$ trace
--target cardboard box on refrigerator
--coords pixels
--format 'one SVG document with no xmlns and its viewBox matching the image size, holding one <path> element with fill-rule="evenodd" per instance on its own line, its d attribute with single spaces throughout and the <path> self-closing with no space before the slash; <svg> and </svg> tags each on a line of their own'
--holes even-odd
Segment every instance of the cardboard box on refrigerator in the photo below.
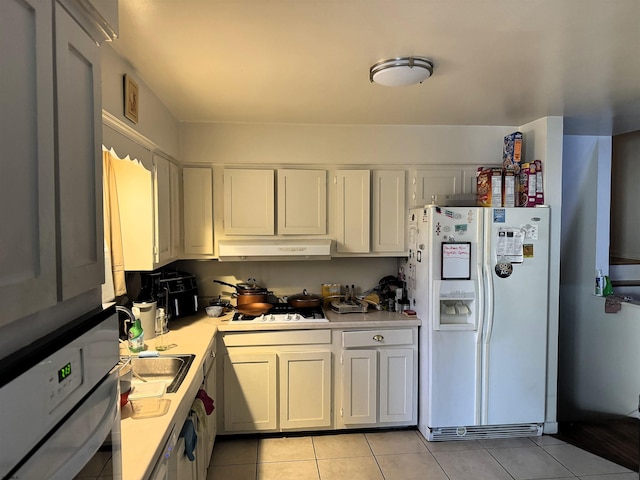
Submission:
<svg viewBox="0 0 640 480">
<path fill-rule="evenodd" d="M 477 206 L 486 207 L 502 207 L 503 200 L 502 197 L 503 192 L 502 173 L 502 169 L 494 167 L 487 168 L 479 167 L 477 177 Z"/>
<path fill-rule="evenodd" d="M 508 168 L 504 170 L 503 183 L 503 206 L 508 208 L 516 206 L 517 194 L 517 184 L 515 172 L 513 168 Z"/>
<path fill-rule="evenodd" d="M 518 195 L 518 207 L 535 207 L 536 203 L 536 168 L 535 163 L 526 163 L 522 164 L 519 176 Z"/>
<path fill-rule="evenodd" d="M 514 132 L 504 137 L 503 154 L 503 168 L 505 169 L 512 168 L 515 172 L 516 175 L 520 173 L 521 166 L 523 159 L 523 134 L 520 132 Z"/>
</svg>

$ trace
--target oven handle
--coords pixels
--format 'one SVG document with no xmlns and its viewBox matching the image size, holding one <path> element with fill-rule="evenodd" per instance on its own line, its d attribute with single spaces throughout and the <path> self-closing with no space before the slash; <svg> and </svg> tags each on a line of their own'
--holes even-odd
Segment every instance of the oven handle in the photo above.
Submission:
<svg viewBox="0 0 640 480">
<path fill-rule="evenodd" d="M 115 423 L 120 420 L 118 377 L 118 369 L 114 368 L 110 374 L 106 376 L 100 384 L 85 397 L 45 440 L 43 444 L 23 463 L 17 471 L 4 478 L 21 479 L 46 478 L 52 480 L 68 480 L 78 474 L 98 450 L 114 427 Z M 113 463 L 120 465 L 119 460 Z"/>
</svg>

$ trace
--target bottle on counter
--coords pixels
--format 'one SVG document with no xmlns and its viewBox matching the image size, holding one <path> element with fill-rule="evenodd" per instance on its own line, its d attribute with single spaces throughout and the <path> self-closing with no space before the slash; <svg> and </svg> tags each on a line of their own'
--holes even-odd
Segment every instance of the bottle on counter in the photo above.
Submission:
<svg viewBox="0 0 640 480">
<path fill-rule="evenodd" d="M 605 278 L 603 274 L 602 273 L 601 269 L 597 269 L 596 271 L 595 284 L 595 295 L 598 296 L 603 296 L 604 292 L 605 282 Z"/>
<path fill-rule="evenodd" d="M 132 326 L 129 330 L 128 337 L 128 344 L 130 351 L 134 353 L 138 353 L 144 350 L 144 332 L 141 324 L 139 315 L 136 315 L 135 321 Z"/>
</svg>

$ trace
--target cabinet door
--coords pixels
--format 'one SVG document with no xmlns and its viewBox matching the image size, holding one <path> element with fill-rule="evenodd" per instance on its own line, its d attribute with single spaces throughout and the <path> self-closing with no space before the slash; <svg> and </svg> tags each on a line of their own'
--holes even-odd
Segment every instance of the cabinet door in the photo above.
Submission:
<svg viewBox="0 0 640 480">
<path fill-rule="evenodd" d="M 206 255 L 213 255 L 213 206 L 212 173 L 211 168 L 191 167 L 183 169 L 183 186 L 184 250 L 185 254 Z"/>
<path fill-rule="evenodd" d="M 169 166 L 170 202 L 170 209 L 171 253 L 171 258 L 178 258 L 182 252 L 182 246 L 181 242 L 182 234 L 182 230 L 180 210 L 180 201 L 182 197 L 180 186 L 180 171 L 178 165 L 170 161 Z"/>
<path fill-rule="evenodd" d="M 277 426 L 276 354 L 231 354 L 224 357 L 224 424 L 226 432 L 246 432 L 268 430 L 275 430 Z"/>
<path fill-rule="evenodd" d="M 414 374 L 413 370 L 414 362 L 414 349 L 379 349 L 379 375 L 380 379 L 379 392 L 379 423 L 407 422 L 414 420 Z"/>
<path fill-rule="evenodd" d="M 419 170 L 412 172 L 413 176 L 412 181 L 413 186 L 412 199 L 412 207 L 421 207 L 434 202 L 436 203 L 444 201 L 446 195 L 462 193 L 462 173 L 461 169 L 434 168 L 429 170 Z"/>
<path fill-rule="evenodd" d="M 337 172 L 335 177 L 336 189 L 336 221 L 337 251 L 343 253 L 368 253 L 370 249 L 370 172 L 366 170 L 342 170 Z"/>
<path fill-rule="evenodd" d="M 176 455 L 175 466 L 175 476 L 173 471 L 169 475 L 169 480 L 194 480 L 197 478 L 196 473 L 196 462 L 190 460 L 185 454 L 185 437 L 179 437 L 177 441 L 172 455 Z"/>
<path fill-rule="evenodd" d="M 224 230 L 227 235 L 274 235 L 274 170 L 228 169 L 224 169 Z"/>
<path fill-rule="evenodd" d="M 477 167 L 466 167 L 468 168 L 463 168 L 462 173 L 463 182 L 462 187 L 462 194 L 475 194 L 477 191 Z"/>
<path fill-rule="evenodd" d="M 326 170 L 300 170 L 282 169 L 277 171 L 278 187 L 278 234 L 326 234 Z"/>
<path fill-rule="evenodd" d="M 56 282 L 55 193 L 54 154 L 54 94 L 51 40 L 52 36 L 52 15 L 51 2 L 47 0 L 3 0 L 0 4 L 0 63 L 2 70 L 0 77 L 0 89 L 3 93 L 2 106 L 0 110 L 0 144 L 3 150 L 2 171 L 0 178 L 0 215 L 6 222 L 0 231 L 0 326 L 56 304 Z"/>
<path fill-rule="evenodd" d="M 153 158 L 154 164 L 154 186 L 155 236 L 154 255 L 156 263 L 164 263 L 169 261 L 171 257 L 171 201 L 170 162 L 166 159 L 155 154 Z"/>
<path fill-rule="evenodd" d="M 58 196 L 60 239 L 61 300 L 65 300 L 94 288 L 99 288 L 104 281 L 104 244 L 103 229 L 101 135 L 102 122 L 101 85 L 101 56 L 98 46 L 66 12 L 63 8 L 56 4 L 55 8 L 56 76 L 58 146 L 57 157 Z"/>
<path fill-rule="evenodd" d="M 372 252 L 395 252 L 400 253 L 405 251 L 405 182 L 405 171 L 373 171 L 373 190 L 372 194 L 373 202 L 372 233 Z"/>
<path fill-rule="evenodd" d="M 278 354 L 279 361 L 280 421 L 280 429 L 326 428 L 331 426 L 331 352 L 326 351 L 318 352 L 287 352 Z"/>
<path fill-rule="evenodd" d="M 343 355 L 342 416 L 344 425 L 361 424 L 376 424 L 377 414 L 377 350 L 344 350 Z"/>
<path fill-rule="evenodd" d="M 204 455 L 198 459 L 199 464 L 203 464 L 205 471 L 208 467 L 210 461 L 217 432 L 217 416 L 215 410 L 212 414 L 207 416 L 207 421 L 204 435 L 203 448 Z M 214 406 L 216 398 L 216 374 L 217 362 L 215 348 L 209 352 L 210 358 L 210 362 L 204 362 L 208 369 L 205 372 L 203 388 L 210 397 L 214 399 Z"/>
</svg>

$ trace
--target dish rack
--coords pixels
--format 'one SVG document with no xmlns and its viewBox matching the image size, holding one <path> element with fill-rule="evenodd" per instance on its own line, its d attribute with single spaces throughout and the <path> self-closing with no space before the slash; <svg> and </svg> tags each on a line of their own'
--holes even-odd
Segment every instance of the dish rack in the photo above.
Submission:
<svg viewBox="0 0 640 480">
<path fill-rule="evenodd" d="M 368 306 L 366 303 L 347 302 L 337 301 L 331 301 L 331 309 L 335 312 L 340 314 L 351 313 L 366 313 Z"/>
</svg>

